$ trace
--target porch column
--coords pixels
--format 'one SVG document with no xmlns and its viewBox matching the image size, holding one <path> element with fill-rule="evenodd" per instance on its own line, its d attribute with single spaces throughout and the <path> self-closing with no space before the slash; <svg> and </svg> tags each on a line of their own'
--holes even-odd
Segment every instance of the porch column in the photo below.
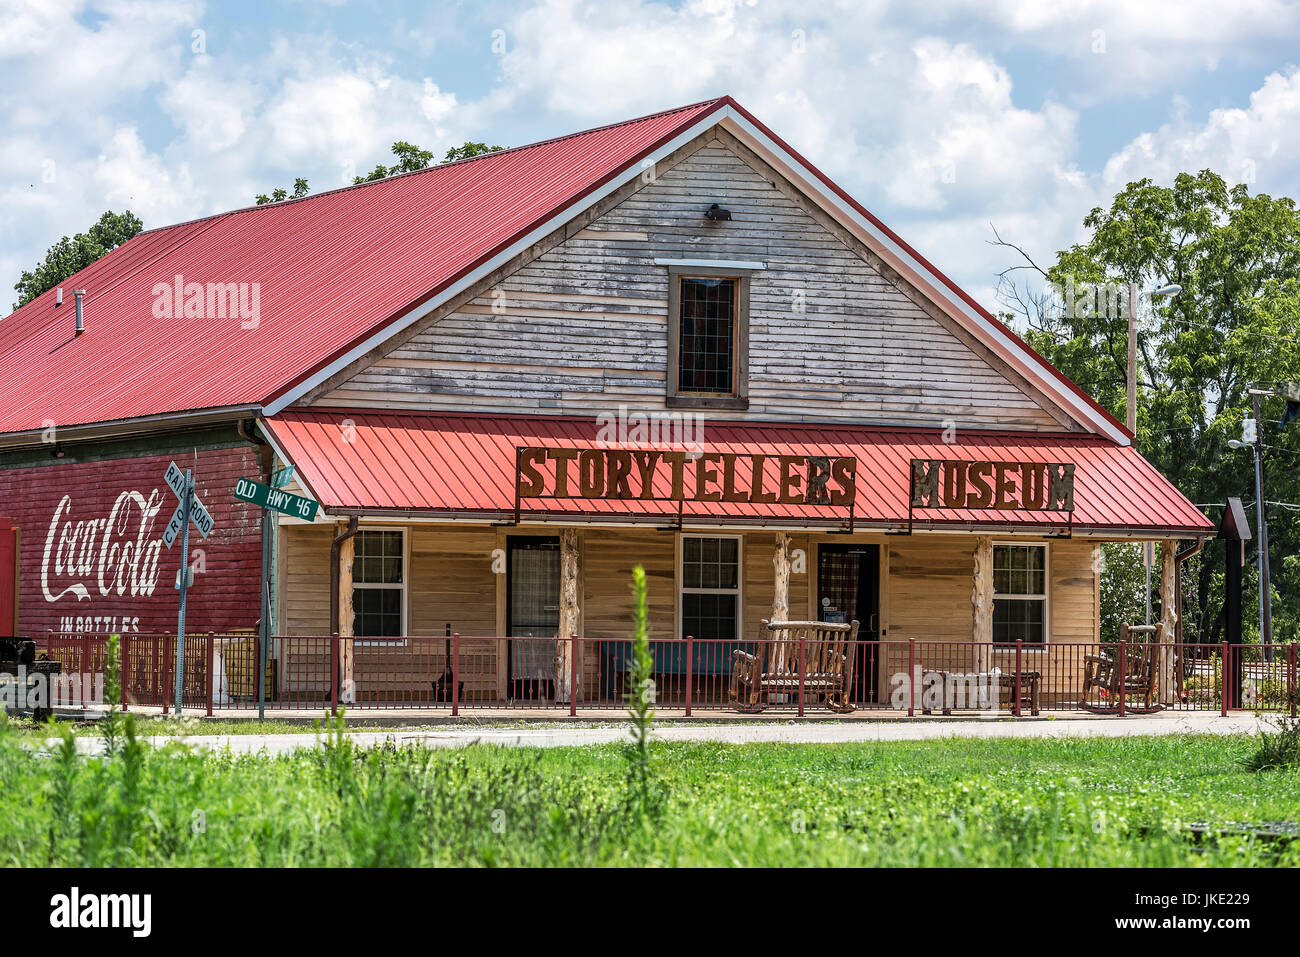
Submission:
<svg viewBox="0 0 1300 957">
<path fill-rule="evenodd" d="M 1177 575 L 1176 560 L 1177 540 L 1163 540 L 1161 544 L 1162 569 L 1159 587 L 1160 607 L 1160 637 L 1158 683 L 1158 699 L 1161 704 L 1172 705 L 1176 703 L 1177 687 L 1175 670 L 1177 658 L 1175 644 L 1177 620 L 1176 587 Z"/>
<path fill-rule="evenodd" d="M 566 528 L 560 530 L 560 585 L 555 684 L 557 701 L 568 703 L 575 689 L 571 688 L 571 636 L 578 634 L 580 610 L 579 588 L 580 560 L 578 533 L 576 529 Z"/>
<path fill-rule="evenodd" d="M 993 636 L 992 624 L 994 587 L 993 582 L 993 546 L 991 537 L 979 536 L 976 540 L 973 557 L 973 588 L 972 592 L 973 618 L 972 640 L 978 643 L 973 656 L 973 671 L 986 674 L 991 668 L 991 644 Z"/>
<path fill-rule="evenodd" d="M 350 639 L 354 634 L 355 614 L 353 600 L 353 572 L 356 537 L 351 535 L 339 545 L 339 589 L 338 600 L 339 616 L 338 627 L 340 639 Z M 340 689 L 339 702 L 345 704 L 354 704 L 356 699 L 354 683 L 354 641 L 341 640 L 339 649 Z"/>
<path fill-rule="evenodd" d="M 775 570 L 774 589 L 771 618 L 772 622 L 789 621 L 789 584 L 791 572 L 790 547 L 790 538 L 787 532 L 777 532 L 773 562 Z"/>
</svg>

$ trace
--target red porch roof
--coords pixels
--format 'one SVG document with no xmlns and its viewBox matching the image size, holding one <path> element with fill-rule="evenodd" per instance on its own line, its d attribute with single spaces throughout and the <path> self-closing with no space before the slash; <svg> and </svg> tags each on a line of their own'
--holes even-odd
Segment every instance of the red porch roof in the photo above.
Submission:
<svg viewBox="0 0 1300 957">
<path fill-rule="evenodd" d="M 517 447 L 602 448 L 596 419 L 555 416 L 519 417 L 331 410 L 286 412 L 265 421 L 273 440 L 326 511 L 349 513 L 500 518 L 514 514 Z M 1073 530 L 1199 536 L 1213 534 L 1214 524 L 1132 448 L 1086 435 L 961 431 L 954 444 L 943 443 L 940 430 L 709 422 L 698 439 L 704 452 L 809 456 L 854 456 L 858 461 L 855 527 L 895 527 L 908 521 L 910 459 L 1071 463 L 1075 464 Z M 774 504 L 685 502 L 682 517 L 698 524 L 835 525 L 848 518 L 845 507 Z M 673 502 L 605 499 L 522 502 L 525 517 L 605 521 L 661 521 L 677 517 Z M 917 509 L 913 516 L 917 527 L 1016 527 L 1049 529 L 1064 526 L 1068 517 L 1062 512 Z M 656 475 L 656 492 L 668 496 L 668 477 Z M 776 462 L 768 460 L 769 482 L 776 485 Z M 684 446 L 667 444 L 653 447 L 684 451 Z"/>
</svg>

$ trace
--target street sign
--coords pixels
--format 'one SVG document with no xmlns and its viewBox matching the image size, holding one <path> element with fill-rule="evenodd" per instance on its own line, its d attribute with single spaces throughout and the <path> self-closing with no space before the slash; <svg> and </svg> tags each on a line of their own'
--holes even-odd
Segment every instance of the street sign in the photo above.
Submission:
<svg viewBox="0 0 1300 957">
<path fill-rule="evenodd" d="M 271 486 L 274 488 L 284 488 L 293 478 L 295 471 L 295 467 L 291 464 L 272 473 Z"/>
<path fill-rule="evenodd" d="M 307 521 L 313 521 L 317 515 L 318 503 L 314 500 L 295 495 L 246 478 L 239 478 L 234 488 L 234 493 L 236 498 Z"/>
<path fill-rule="evenodd" d="M 204 539 L 208 537 L 214 525 L 214 519 L 195 494 L 191 494 L 189 516 Z M 165 482 L 183 504 L 186 498 L 186 474 L 172 462 L 164 475 Z M 181 530 L 178 526 L 173 532 L 172 524 L 179 521 L 178 515 L 183 513 L 183 506 L 173 515 L 164 535 L 164 542 L 169 548 Z"/>
</svg>

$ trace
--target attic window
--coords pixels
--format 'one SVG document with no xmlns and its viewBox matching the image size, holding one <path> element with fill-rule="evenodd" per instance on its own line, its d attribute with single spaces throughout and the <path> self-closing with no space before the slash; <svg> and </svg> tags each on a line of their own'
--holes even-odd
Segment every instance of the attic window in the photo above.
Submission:
<svg viewBox="0 0 1300 957">
<path fill-rule="evenodd" d="M 669 268 L 669 335 L 666 403 L 669 407 L 684 408 L 744 409 L 748 407 L 746 384 L 748 337 L 748 270 L 696 268 L 689 266 L 675 266 Z"/>
</svg>

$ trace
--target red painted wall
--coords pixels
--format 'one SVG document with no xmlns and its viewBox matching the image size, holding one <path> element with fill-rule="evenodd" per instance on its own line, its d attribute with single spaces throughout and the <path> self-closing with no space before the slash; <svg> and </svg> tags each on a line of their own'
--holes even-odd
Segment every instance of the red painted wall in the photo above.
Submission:
<svg viewBox="0 0 1300 957">
<path fill-rule="evenodd" d="M 260 508 L 234 499 L 232 491 L 236 478 L 258 476 L 258 459 L 252 445 L 205 450 L 174 455 L 150 455 L 0 470 L 0 513 L 12 517 L 20 530 L 19 633 L 36 638 L 49 632 L 97 633 L 106 632 L 140 633 L 175 632 L 179 594 L 174 587 L 181 556 L 180 537 L 169 550 L 162 543 L 162 532 L 179 502 L 162 478 L 170 461 L 195 470 L 197 493 L 216 521 L 210 537 L 203 540 L 191 524 L 191 564 L 197 563 L 194 586 L 187 597 L 187 633 L 254 627 L 259 616 Z"/>
</svg>

